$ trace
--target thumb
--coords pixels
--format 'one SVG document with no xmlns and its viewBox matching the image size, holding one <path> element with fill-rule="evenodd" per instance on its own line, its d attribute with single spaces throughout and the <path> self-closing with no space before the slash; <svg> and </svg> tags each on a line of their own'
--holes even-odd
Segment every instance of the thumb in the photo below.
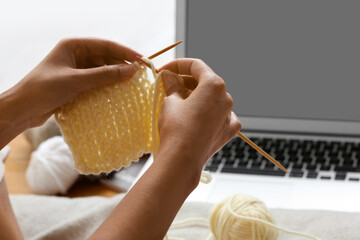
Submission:
<svg viewBox="0 0 360 240">
<path fill-rule="evenodd" d="M 185 89 L 182 83 L 184 81 L 183 80 L 179 75 L 167 70 L 163 70 L 160 74 L 161 74 L 160 77 L 162 79 L 163 83 L 167 96 L 174 95 L 176 95 L 182 98 L 183 98 L 184 93 Z"/>
<path fill-rule="evenodd" d="M 81 84 L 83 89 L 86 89 L 113 83 L 126 80 L 130 78 L 135 74 L 136 70 L 135 66 L 131 64 L 122 64 L 118 65 L 107 65 L 100 67 L 84 69 L 77 69 L 78 73 L 77 77 L 80 85 Z"/>
</svg>

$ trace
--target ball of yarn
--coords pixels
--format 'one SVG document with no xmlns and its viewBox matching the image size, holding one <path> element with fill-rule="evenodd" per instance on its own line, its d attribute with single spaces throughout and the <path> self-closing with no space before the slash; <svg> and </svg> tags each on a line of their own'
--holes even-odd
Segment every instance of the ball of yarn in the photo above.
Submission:
<svg viewBox="0 0 360 240">
<path fill-rule="evenodd" d="M 35 193 L 48 195 L 60 193 L 66 193 L 67 191 L 76 180 L 80 174 L 75 169 L 71 153 L 68 147 L 61 136 L 55 136 L 41 143 L 37 150 L 32 153 L 30 162 L 26 172 L 27 181 L 30 187 Z"/>
<path fill-rule="evenodd" d="M 37 149 L 40 144 L 46 140 L 52 137 L 57 136 L 61 136 L 60 128 L 57 125 L 54 116 L 52 116 L 42 125 L 41 126 L 28 129 L 23 133 L 30 144 L 33 150 Z"/>
<path fill-rule="evenodd" d="M 210 227 L 215 238 L 215 239 L 228 240 L 242 239 L 243 240 L 274 240 L 278 238 L 279 233 L 277 229 L 273 227 L 274 223 L 269 211 L 263 202 L 253 197 L 241 194 L 237 194 L 212 207 L 209 213 L 210 215 Z"/>
</svg>

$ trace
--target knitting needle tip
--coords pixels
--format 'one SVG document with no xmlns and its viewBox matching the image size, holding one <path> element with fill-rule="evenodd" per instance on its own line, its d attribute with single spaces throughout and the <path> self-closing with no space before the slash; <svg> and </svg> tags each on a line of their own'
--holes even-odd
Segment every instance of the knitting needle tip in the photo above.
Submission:
<svg viewBox="0 0 360 240">
<path fill-rule="evenodd" d="M 286 173 L 288 173 L 287 169 L 283 166 L 277 161 L 273 158 L 267 153 L 253 142 L 248 138 L 240 132 L 238 132 L 237 135 L 243 140 L 256 150 L 262 155 L 279 168 Z"/>
<path fill-rule="evenodd" d="M 173 48 L 183 42 L 182 40 L 169 46 L 163 49 L 148 57 L 149 60 L 150 58 L 150 60 L 156 57 L 169 50 Z"/>
<path fill-rule="evenodd" d="M 169 46 L 163 49 L 148 57 L 149 60 L 150 58 L 150 60 L 154 58 L 171 49 L 183 42 L 182 40 Z M 144 64 L 151 69 L 151 68 L 150 64 L 149 64 L 143 60 L 138 56 L 137 55 L 138 60 L 142 62 Z M 159 72 L 156 68 L 156 73 L 160 73 Z"/>
</svg>

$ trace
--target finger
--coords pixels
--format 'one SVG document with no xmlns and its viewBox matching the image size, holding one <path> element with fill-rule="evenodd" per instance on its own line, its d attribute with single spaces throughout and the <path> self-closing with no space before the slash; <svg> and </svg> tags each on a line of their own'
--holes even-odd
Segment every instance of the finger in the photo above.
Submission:
<svg viewBox="0 0 360 240">
<path fill-rule="evenodd" d="M 226 102 L 227 102 L 226 106 L 229 111 L 233 108 L 233 99 L 231 95 L 227 92 L 226 93 Z"/>
<path fill-rule="evenodd" d="M 230 138 L 234 137 L 242 128 L 241 122 L 239 120 L 236 114 L 235 114 L 232 110 L 231 115 L 229 126 L 229 134 Z"/>
<path fill-rule="evenodd" d="M 158 70 L 168 70 L 173 72 L 176 73 L 184 75 L 190 75 L 196 80 L 200 83 L 203 81 L 207 82 L 212 80 L 217 76 L 211 68 L 205 63 L 202 60 L 198 59 L 186 58 L 182 58 L 184 59 L 177 59 L 165 65 Z"/>
<path fill-rule="evenodd" d="M 139 53 L 125 46 L 115 42 L 107 40 L 99 39 L 93 39 L 89 38 L 87 39 L 74 39 L 74 41 L 78 41 L 78 45 L 80 49 L 84 49 L 89 56 L 101 56 L 118 59 L 122 60 L 126 60 L 131 62 L 136 61 L 137 57 L 141 57 L 143 56 Z"/>
<path fill-rule="evenodd" d="M 188 90 L 193 90 L 197 87 L 198 83 L 192 76 L 188 75 L 180 75 L 182 78 L 183 79 L 185 88 L 190 89 Z"/>
<path fill-rule="evenodd" d="M 77 79 L 76 84 L 79 84 L 81 90 L 87 90 L 87 89 L 105 85 L 126 80 L 132 77 L 136 71 L 136 68 L 131 64 L 122 64 L 118 65 L 108 65 L 100 67 L 85 69 L 76 69 L 76 77 Z"/>
<path fill-rule="evenodd" d="M 226 130 L 225 128 L 222 134 L 221 137 L 223 143 L 218 150 L 219 150 L 235 136 L 241 129 L 241 124 L 239 120 L 234 112 L 231 112 L 231 118 L 226 120 L 228 124 Z M 230 120 L 230 122 L 229 122 L 228 121 Z"/>
<path fill-rule="evenodd" d="M 161 77 L 167 96 L 174 95 L 175 95 L 182 98 L 186 98 L 186 90 L 182 82 L 183 82 L 183 80 L 179 75 L 169 71 L 165 70 L 160 73 L 161 74 L 160 78 Z"/>
<path fill-rule="evenodd" d="M 225 120 L 224 120 L 222 133 L 226 132 L 229 127 L 231 119 L 231 112 L 229 112 L 226 116 Z"/>
<path fill-rule="evenodd" d="M 96 56 L 92 56 L 92 57 L 87 58 L 82 66 L 78 68 L 92 68 L 107 65 L 112 65 L 125 64 L 127 63 L 123 60 L 121 60 L 114 58 L 109 58 L 101 56 L 100 57 Z"/>
</svg>

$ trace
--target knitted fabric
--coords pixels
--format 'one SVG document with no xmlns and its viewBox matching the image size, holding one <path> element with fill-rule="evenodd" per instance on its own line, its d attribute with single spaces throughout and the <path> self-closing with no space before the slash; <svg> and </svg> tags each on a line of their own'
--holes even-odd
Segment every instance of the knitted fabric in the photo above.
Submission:
<svg viewBox="0 0 360 240">
<path fill-rule="evenodd" d="M 83 94 L 62 107 L 56 112 L 55 116 L 56 120 L 60 127 L 66 143 L 68 144 L 73 156 L 75 166 L 80 173 L 87 174 L 98 174 L 102 172 L 110 172 L 128 166 L 131 162 L 136 161 L 145 153 L 151 153 L 156 154 L 159 143 L 159 137 L 157 124 L 163 101 L 166 95 L 160 78 L 162 73 L 156 74 L 154 66 L 152 71 L 156 82 L 151 82 L 147 73 L 146 66 L 135 64 L 137 71 L 131 79 L 110 86 L 106 86 Z"/>
</svg>

